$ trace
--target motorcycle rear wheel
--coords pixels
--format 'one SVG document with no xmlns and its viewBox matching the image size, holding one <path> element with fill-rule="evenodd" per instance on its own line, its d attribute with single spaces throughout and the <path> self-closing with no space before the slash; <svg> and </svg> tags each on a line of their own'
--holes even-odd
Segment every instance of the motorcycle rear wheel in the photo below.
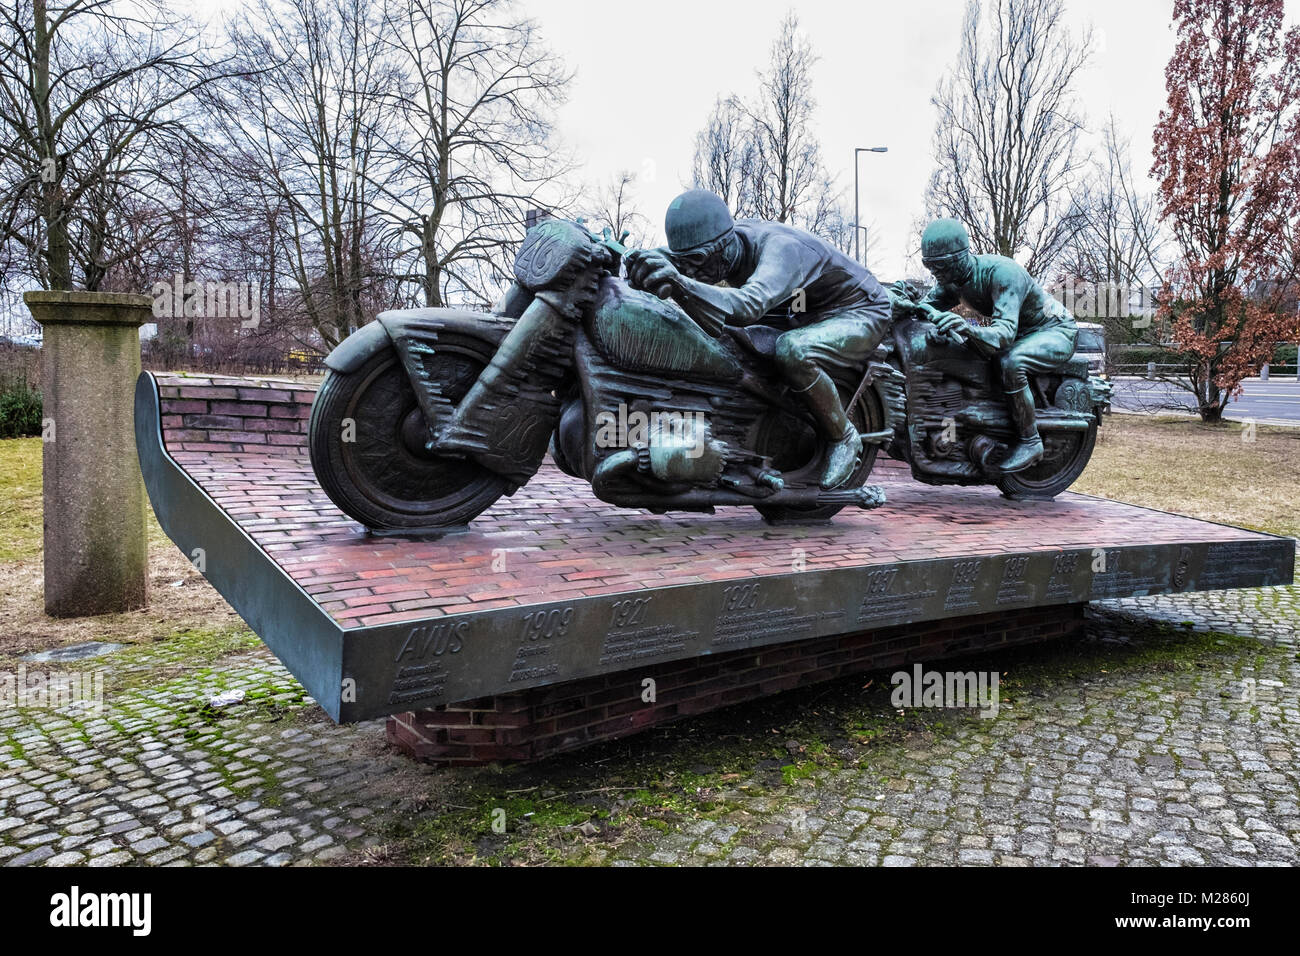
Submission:
<svg viewBox="0 0 1300 956">
<path fill-rule="evenodd" d="M 1023 471 L 1000 477 L 996 483 L 1004 496 L 1014 499 L 1050 499 L 1067 490 L 1086 468 L 1096 442 L 1098 424 L 1094 422 L 1085 431 L 1051 432 L 1044 435 L 1045 455 L 1040 462 Z"/>
<path fill-rule="evenodd" d="M 765 520 L 773 524 L 828 520 L 847 506 L 843 504 L 830 504 L 806 508 L 786 506 L 755 506 Z M 878 396 L 872 388 L 865 388 L 853 408 L 846 410 L 851 421 L 860 434 L 878 431 L 884 427 L 884 413 Z M 879 445 L 864 445 L 858 465 L 850 477 L 836 490 L 849 490 L 861 487 L 869 477 L 879 450 Z M 810 464 L 800 471 L 819 476 L 825 461 L 825 443 L 819 436 L 816 441 L 817 455 Z M 841 400 L 847 402 L 852 396 L 841 391 Z"/>
<path fill-rule="evenodd" d="M 461 526 L 483 512 L 508 490 L 508 481 L 471 460 L 433 455 L 422 448 L 428 431 L 408 376 L 395 350 L 390 347 L 372 356 L 351 373 L 329 370 L 314 402 L 309 427 L 308 447 L 314 471 L 325 493 L 343 512 L 372 530 L 418 530 Z M 492 358 L 491 346 L 468 336 L 444 335 L 439 340 L 437 352 L 427 360 L 430 374 L 453 404 L 460 400 Z"/>
</svg>

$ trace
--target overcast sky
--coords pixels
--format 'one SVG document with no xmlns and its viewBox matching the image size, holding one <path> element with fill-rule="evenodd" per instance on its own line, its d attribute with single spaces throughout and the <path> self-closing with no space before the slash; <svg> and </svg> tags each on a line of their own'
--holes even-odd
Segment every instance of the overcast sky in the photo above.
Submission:
<svg viewBox="0 0 1300 956">
<path fill-rule="evenodd" d="M 638 205 L 662 233 L 662 215 L 672 197 L 689 183 L 694 137 L 720 93 L 750 94 L 790 0 L 661 0 L 645 5 L 606 5 L 570 0 L 523 0 L 522 7 L 540 22 L 549 45 L 577 70 L 569 101 L 560 114 L 560 132 L 587 164 L 586 177 L 601 182 L 623 167 L 638 172 Z M 853 203 L 853 147 L 888 146 L 889 153 L 860 155 L 861 222 L 875 227 L 878 239 L 871 266 L 883 277 L 894 279 L 905 273 L 913 222 L 923 215 L 922 195 L 932 167 L 931 152 L 934 111 L 928 99 L 958 49 L 963 0 L 901 0 L 897 2 L 801 0 L 794 6 L 820 60 L 815 69 L 816 121 L 825 161 Z M 1165 99 L 1163 70 L 1174 46 L 1170 0 L 1066 0 L 1072 30 L 1093 26 L 1097 52 L 1077 91 L 1092 129 L 1100 128 L 1111 111 L 1132 142 L 1135 171 L 1144 175 L 1151 163 L 1151 132 Z"/>
<path fill-rule="evenodd" d="M 584 163 L 579 176 L 594 190 L 624 168 L 638 174 L 636 206 L 654 225 L 661 242 L 663 212 L 676 193 L 689 186 L 694 139 L 720 94 L 752 95 L 783 16 L 794 8 L 820 59 L 815 68 L 816 129 L 826 163 L 852 205 L 854 147 L 888 146 L 888 153 L 860 155 L 861 222 L 873 228 L 876 239 L 871 265 L 883 279 L 917 272 L 915 224 L 923 217 L 923 193 L 933 167 L 931 152 L 935 112 L 929 102 L 938 81 L 958 51 L 965 0 L 656 0 L 645 3 L 601 3 L 590 0 L 516 0 L 520 10 L 540 23 L 546 44 L 577 72 L 558 124 L 564 147 Z M 1095 54 L 1077 93 L 1089 126 L 1088 147 L 1111 112 L 1131 142 L 1134 171 L 1144 179 L 1151 164 L 1151 133 L 1165 100 L 1164 69 L 1175 44 L 1170 20 L 1174 0 L 1066 0 L 1067 20 L 1076 35 L 1089 25 L 1094 31 Z M 227 16 L 242 6 L 240 0 L 175 0 L 203 16 Z M 1287 23 L 1295 22 L 1298 2 L 1287 0 Z"/>
</svg>

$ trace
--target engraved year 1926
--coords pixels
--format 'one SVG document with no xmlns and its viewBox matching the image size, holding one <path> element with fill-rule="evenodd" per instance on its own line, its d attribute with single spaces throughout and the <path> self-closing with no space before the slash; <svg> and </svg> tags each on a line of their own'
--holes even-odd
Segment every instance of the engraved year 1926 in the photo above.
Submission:
<svg viewBox="0 0 1300 956">
<path fill-rule="evenodd" d="M 753 609 L 758 606 L 760 587 L 758 582 L 731 586 L 723 589 L 723 608 L 727 611 Z"/>
</svg>

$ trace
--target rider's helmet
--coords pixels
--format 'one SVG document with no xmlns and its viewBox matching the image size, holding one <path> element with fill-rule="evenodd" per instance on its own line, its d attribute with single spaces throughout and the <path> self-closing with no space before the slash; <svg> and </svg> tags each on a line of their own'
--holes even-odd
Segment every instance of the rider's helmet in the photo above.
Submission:
<svg viewBox="0 0 1300 956">
<path fill-rule="evenodd" d="M 966 229 L 957 219 L 943 218 L 931 222 L 924 230 L 921 241 L 922 263 L 942 281 L 960 281 L 966 278 L 971 266 L 970 240 Z"/>
<path fill-rule="evenodd" d="M 738 251 L 733 218 L 724 201 L 717 195 L 706 190 L 696 189 L 681 194 L 670 203 L 665 218 L 665 230 L 673 260 L 682 273 L 708 283 L 717 283 L 728 275 Z"/>
<path fill-rule="evenodd" d="M 682 193 L 670 203 L 664 220 L 669 249 L 674 253 L 683 253 L 700 247 L 721 237 L 734 228 L 734 221 L 724 201 L 714 193 L 699 188 Z"/>
</svg>

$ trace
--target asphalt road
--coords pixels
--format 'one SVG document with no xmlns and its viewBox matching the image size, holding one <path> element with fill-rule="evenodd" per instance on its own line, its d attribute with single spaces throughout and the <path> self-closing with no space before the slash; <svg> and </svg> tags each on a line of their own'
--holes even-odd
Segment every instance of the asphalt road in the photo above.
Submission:
<svg viewBox="0 0 1300 956">
<path fill-rule="evenodd" d="M 1244 383 L 1244 393 L 1235 401 L 1231 402 L 1225 414 L 1226 418 L 1239 421 L 1251 419 L 1259 423 L 1278 422 L 1282 421 L 1300 423 L 1300 384 L 1292 374 L 1284 378 L 1273 376 L 1266 382 L 1251 378 Z M 1190 399 L 1190 393 L 1167 383 L 1126 377 L 1113 380 L 1114 390 L 1112 400 L 1112 407 L 1136 411 L 1159 411 L 1162 404 L 1177 405 Z"/>
</svg>

